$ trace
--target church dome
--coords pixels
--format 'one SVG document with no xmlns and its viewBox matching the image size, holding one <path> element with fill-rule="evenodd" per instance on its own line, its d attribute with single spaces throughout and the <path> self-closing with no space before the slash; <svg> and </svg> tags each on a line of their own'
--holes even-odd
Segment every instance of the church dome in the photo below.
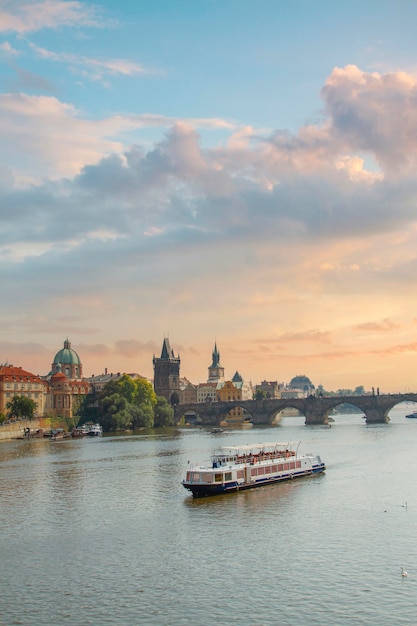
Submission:
<svg viewBox="0 0 417 626">
<path fill-rule="evenodd" d="M 71 344 L 67 338 L 64 344 L 64 348 L 57 352 L 53 361 L 53 365 L 76 365 L 80 366 L 81 362 L 79 357 L 77 353 L 71 348 Z"/>
</svg>

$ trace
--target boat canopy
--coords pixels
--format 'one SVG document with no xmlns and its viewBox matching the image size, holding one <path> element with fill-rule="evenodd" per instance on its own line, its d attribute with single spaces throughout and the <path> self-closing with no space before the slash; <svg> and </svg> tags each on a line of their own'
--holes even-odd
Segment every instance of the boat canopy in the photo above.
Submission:
<svg viewBox="0 0 417 626">
<path fill-rule="evenodd" d="M 264 451 L 268 449 L 288 449 L 295 446 L 297 446 L 302 442 L 266 442 L 268 443 L 250 444 L 245 444 L 238 446 L 223 446 L 218 449 L 220 454 L 234 454 L 244 452 Z"/>
</svg>

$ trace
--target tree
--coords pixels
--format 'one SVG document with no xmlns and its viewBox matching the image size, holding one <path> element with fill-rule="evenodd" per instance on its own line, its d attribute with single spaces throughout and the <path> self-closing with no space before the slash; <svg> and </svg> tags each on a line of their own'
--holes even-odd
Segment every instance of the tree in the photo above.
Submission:
<svg viewBox="0 0 417 626">
<path fill-rule="evenodd" d="M 125 374 L 118 379 L 110 381 L 105 385 L 98 397 L 98 405 L 100 417 L 100 422 L 104 431 L 110 431 L 132 429 L 144 427 L 150 428 L 154 426 L 154 421 L 155 415 L 154 410 L 157 403 L 157 397 L 150 382 L 142 378 L 133 379 L 129 376 Z"/>
<path fill-rule="evenodd" d="M 159 427 L 170 426 L 174 424 L 174 411 L 172 407 L 168 402 L 165 397 L 157 396 L 157 400 L 154 411 L 155 416 L 154 421 L 154 426 Z"/>
<path fill-rule="evenodd" d="M 8 416 L 11 418 L 20 419 L 20 418 L 27 419 L 33 419 L 34 414 L 37 408 L 37 404 L 31 399 L 24 396 L 14 396 L 11 401 L 6 404 L 6 408 L 8 412 Z"/>
<path fill-rule="evenodd" d="M 258 388 L 256 391 L 254 400 L 263 400 L 267 398 L 267 393 L 265 390 Z"/>
<path fill-rule="evenodd" d="M 100 407 L 100 422 L 104 431 L 110 431 L 125 430 L 131 428 L 132 424 L 130 406 L 127 400 L 119 393 L 112 393 L 109 395 L 103 395 L 99 401 Z"/>
</svg>

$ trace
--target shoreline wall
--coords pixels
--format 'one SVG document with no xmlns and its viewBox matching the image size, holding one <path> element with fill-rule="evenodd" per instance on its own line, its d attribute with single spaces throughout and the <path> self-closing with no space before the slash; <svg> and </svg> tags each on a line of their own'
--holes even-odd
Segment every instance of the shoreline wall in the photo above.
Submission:
<svg viewBox="0 0 417 626">
<path fill-rule="evenodd" d="M 19 438 L 23 436 L 25 428 L 30 428 L 31 432 L 41 429 L 45 431 L 51 430 L 53 428 L 64 428 L 65 430 L 69 427 L 66 422 L 53 419 L 53 425 L 50 418 L 35 418 L 31 420 L 20 420 L 13 422 L 0 424 L 0 442 Z"/>
</svg>

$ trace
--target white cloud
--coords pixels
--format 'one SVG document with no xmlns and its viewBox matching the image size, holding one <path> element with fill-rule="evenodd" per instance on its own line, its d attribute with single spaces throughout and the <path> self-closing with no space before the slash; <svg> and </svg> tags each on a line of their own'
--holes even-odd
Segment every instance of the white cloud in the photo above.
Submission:
<svg viewBox="0 0 417 626">
<path fill-rule="evenodd" d="M 404 72 L 392 72 L 384 74 L 363 72 L 355 66 L 347 66 L 343 68 L 335 68 L 329 77 L 322 91 L 329 117 L 329 132 L 335 141 L 352 150 L 371 153 L 386 175 L 402 175 L 406 172 L 414 172 L 417 161 L 417 78 Z"/>
<path fill-rule="evenodd" d="M 107 340 L 105 320 L 111 315 L 121 328 L 145 328 L 144 337 L 160 336 L 174 319 L 196 337 L 202 328 L 214 337 L 219 329 L 213 306 L 221 308 L 221 330 L 225 336 L 245 338 L 258 335 L 268 349 L 268 338 L 292 338 L 295 351 L 306 341 L 329 340 L 328 355 L 345 355 L 349 327 L 373 328 L 374 320 L 388 319 L 392 330 L 408 328 L 402 302 L 404 293 L 415 312 L 414 286 L 417 263 L 415 248 L 417 184 L 411 165 L 417 154 L 412 125 L 414 117 L 414 80 L 412 76 L 368 74 L 352 67 L 333 71 L 323 91 L 327 109 L 321 124 L 302 127 L 297 133 L 264 132 L 220 119 L 177 120 L 152 114 L 117 116 L 95 121 L 59 99 L 18 94 L 0 96 L 0 172 L 0 276 L 3 298 L 25 311 L 45 308 L 50 316 L 62 310 L 81 311 L 78 326 L 80 334 L 96 320 L 98 345 Z M 151 145 L 129 145 L 121 140 L 146 127 L 167 130 L 163 136 L 156 134 Z M 116 351 L 127 357 L 149 352 L 139 341 L 114 340 Z M 227 139 L 214 147 L 207 147 L 198 129 L 221 128 Z M 36 186 L 13 187 L 13 178 L 20 180 L 36 175 Z M 391 117 L 401 107 L 402 114 L 396 134 Z M 366 170 L 370 158 L 381 164 L 380 172 Z M 279 351 L 271 339 L 270 354 Z M 392 157 L 403 152 L 407 158 Z"/>
<path fill-rule="evenodd" d="M 18 51 L 12 47 L 12 45 L 8 42 L 4 42 L 0 44 L 0 53 L 8 57 L 14 57 L 19 55 L 19 51 Z"/>
<path fill-rule="evenodd" d="M 0 32 L 13 32 L 21 34 L 38 31 L 46 28 L 55 29 L 62 26 L 75 27 L 98 27 L 103 25 L 103 21 L 95 7 L 78 1 L 44 0 L 32 2 L 20 0 L 3 0 L 0 10 Z"/>
<path fill-rule="evenodd" d="M 74 68 L 83 68 L 84 73 L 95 80 L 102 80 L 105 75 L 116 75 L 133 76 L 150 73 L 150 70 L 141 65 L 125 59 L 114 59 L 102 60 L 66 53 L 57 53 L 35 45 L 36 44 L 30 44 L 31 49 L 41 58 L 57 62 L 65 63 Z"/>
</svg>

